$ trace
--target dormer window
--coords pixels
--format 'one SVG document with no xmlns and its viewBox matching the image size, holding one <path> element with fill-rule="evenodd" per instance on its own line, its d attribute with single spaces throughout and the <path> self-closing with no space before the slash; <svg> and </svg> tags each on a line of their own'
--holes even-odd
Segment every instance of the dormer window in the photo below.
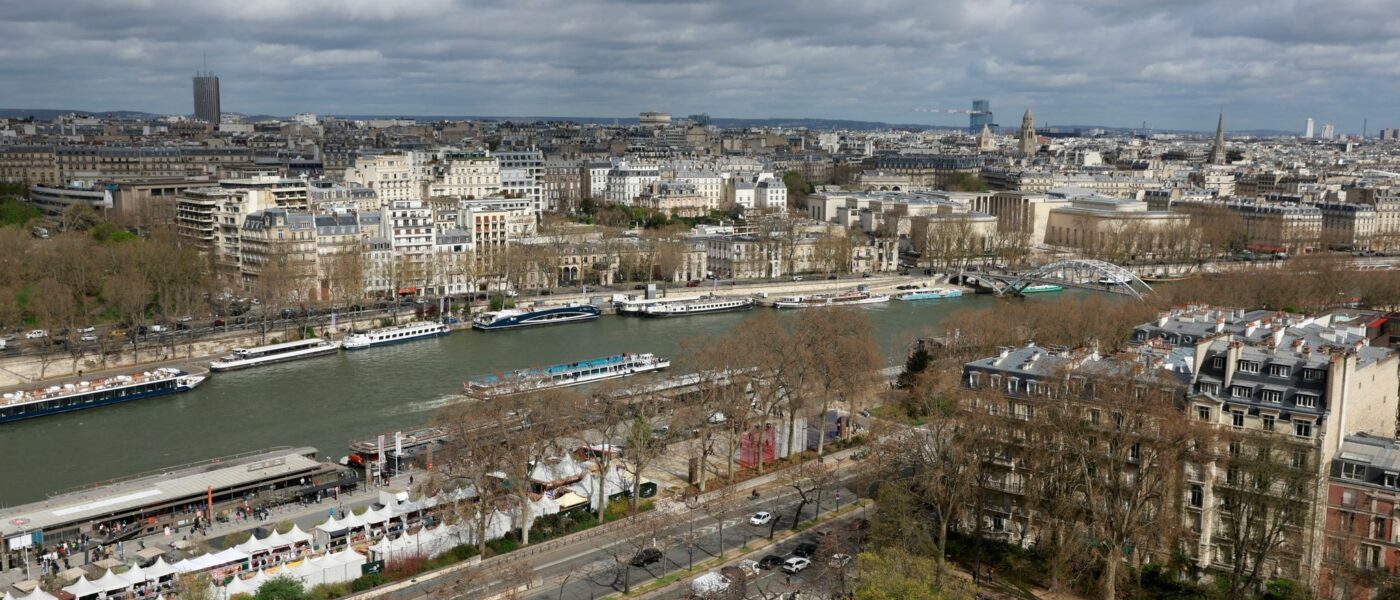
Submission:
<svg viewBox="0 0 1400 600">
<path fill-rule="evenodd" d="M 1302 372 L 1303 379 L 1306 381 L 1317 381 L 1324 378 L 1324 371 L 1319 369 L 1304 369 Z"/>
<path fill-rule="evenodd" d="M 1317 396 L 1309 394 L 1295 394 L 1295 402 L 1296 406 L 1306 408 L 1316 408 L 1317 404 Z"/>
<path fill-rule="evenodd" d="M 1240 360 L 1237 363 L 1238 370 L 1243 373 L 1259 373 L 1260 369 L 1260 363 L 1252 361 Z"/>
<path fill-rule="evenodd" d="M 1241 386 L 1231 386 L 1231 396 L 1234 398 L 1249 398 L 1251 395 L 1251 390 L 1249 387 Z"/>
<path fill-rule="evenodd" d="M 1292 371 L 1288 365 L 1272 364 L 1269 367 L 1269 375 L 1276 377 L 1289 377 Z"/>
<path fill-rule="evenodd" d="M 1211 364 L 1213 368 L 1220 369 L 1224 369 L 1224 357 L 1217 356 L 1212 359 Z"/>
<path fill-rule="evenodd" d="M 1282 398 L 1282 392 L 1275 390 L 1266 390 L 1261 390 L 1261 399 L 1267 402 L 1274 403 L 1280 403 Z"/>
</svg>

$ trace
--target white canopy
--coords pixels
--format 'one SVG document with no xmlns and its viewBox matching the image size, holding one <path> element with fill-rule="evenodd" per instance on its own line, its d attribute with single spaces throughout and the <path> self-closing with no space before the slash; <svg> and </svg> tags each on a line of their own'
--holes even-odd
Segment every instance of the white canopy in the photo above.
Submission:
<svg viewBox="0 0 1400 600">
<path fill-rule="evenodd" d="M 299 529 L 299 528 L 295 523 L 292 529 L 282 536 L 287 540 L 294 544 L 308 542 L 312 539 L 311 535 Z"/>
<path fill-rule="evenodd" d="M 145 568 L 144 572 L 147 577 L 153 580 L 158 580 L 174 573 L 175 569 L 170 565 L 164 561 L 163 557 L 158 557 L 155 562 Z"/>
<path fill-rule="evenodd" d="M 121 576 L 116 574 L 109 568 L 100 578 L 92 583 L 105 592 L 108 592 L 127 589 L 133 584 Z"/>
<path fill-rule="evenodd" d="M 261 540 L 258 539 L 255 534 L 250 534 L 249 538 L 244 542 L 233 546 L 240 551 L 252 555 L 261 552 L 266 552 L 271 548 Z"/>
<path fill-rule="evenodd" d="M 20 597 L 15 600 L 58 600 L 55 596 L 46 592 L 39 588 L 37 588 L 27 596 Z"/>
<path fill-rule="evenodd" d="M 138 565 L 119 575 L 119 576 L 127 581 L 129 585 L 140 585 L 152 578 Z"/>
<path fill-rule="evenodd" d="M 391 509 L 386 506 L 383 510 L 377 510 L 372 508 L 367 510 L 360 518 L 368 525 L 377 525 L 386 521 L 390 518 Z"/>
<path fill-rule="evenodd" d="M 265 538 L 259 541 L 271 549 L 285 548 L 294 545 L 294 542 L 287 539 L 275 530 Z"/>
<path fill-rule="evenodd" d="M 215 554 L 206 554 L 177 563 L 173 566 L 177 572 L 184 573 L 204 570 L 246 560 L 248 555 L 236 549 L 227 549 Z"/>
<path fill-rule="evenodd" d="M 80 578 L 72 584 L 63 588 L 64 591 L 74 595 L 77 598 L 99 594 L 105 590 L 85 578 Z"/>
<path fill-rule="evenodd" d="M 356 515 L 352 512 L 349 512 L 340 522 L 341 528 L 352 529 L 362 528 L 366 525 L 362 518 Z"/>
<path fill-rule="evenodd" d="M 337 520 L 334 516 L 330 516 L 326 521 L 316 526 L 316 529 L 328 533 L 337 532 L 345 529 L 348 527 Z"/>
</svg>

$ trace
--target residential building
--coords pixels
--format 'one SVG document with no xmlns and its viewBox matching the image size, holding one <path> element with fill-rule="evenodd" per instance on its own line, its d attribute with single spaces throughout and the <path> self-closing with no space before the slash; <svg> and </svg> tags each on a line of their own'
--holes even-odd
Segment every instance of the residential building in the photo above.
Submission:
<svg viewBox="0 0 1400 600">
<path fill-rule="evenodd" d="M 508 196 L 529 199 L 536 216 L 545 209 L 543 200 L 544 156 L 540 150 L 524 150 L 522 151 L 505 151 L 494 153 L 499 165 L 501 187 L 500 191 Z"/>
<path fill-rule="evenodd" d="M 502 189 L 500 166 L 496 158 L 482 153 L 454 153 L 447 153 L 443 158 L 444 169 L 441 178 L 429 185 L 431 197 L 450 196 L 470 199 L 483 198 L 497 194 Z"/>
<path fill-rule="evenodd" d="M 357 156 L 352 167 L 346 170 L 344 180 L 348 183 L 356 183 L 374 191 L 382 201 L 387 203 L 404 200 L 422 200 L 420 182 L 412 173 L 407 156 L 401 153 L 385 153 L 375 155 Z"/>
</svg>

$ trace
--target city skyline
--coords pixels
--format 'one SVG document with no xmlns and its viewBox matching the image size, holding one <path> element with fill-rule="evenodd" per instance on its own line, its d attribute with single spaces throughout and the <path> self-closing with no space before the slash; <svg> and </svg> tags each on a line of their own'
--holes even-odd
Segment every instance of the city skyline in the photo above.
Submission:
<svg viewBox="0 0 1400 600">
<path fill-rule="evenodd" d="M 1359 133 L 1366 118 L 1373 132 L 1400 121 L 1388 98 L 1399 48 L 1385 37 L 1385 8 L 1378 2 L 1326 8 L 1327 21 L 1312 19 L 1325 5 L 1307 1 L 1289 11 L 1274 11 L 1265 3 L 1200 2 L 1169 8 L 1128 8 L 1094 2 L 977 4 L 957 0 L 935 3 L 835 3 L 794 9 L 709 2 L 663 5 L 623 2 L 562 3 L 551 0 L 505 8 L 450 2 L 239 3 L 211 2 L 190 5 L 155 0 L 119 3 L 58 2 L 7 7 L 8 21 L 0 25 L 0 76 L 13 83 L 0 106 L 190 114 L 188 85 L 203 52 L 221 78 L 224 110 L 248 114 L 327 114 L 631 116 L 646 109 L 745 118 L 775 117 L 845 119 L 966 127 L 964 115 L 916 113 L 915 108 L 966 108 L 974 98 L 986 98 L 1005 115 L 1032 108 L 1039 123 L 1205 130 L 1223 108 L 1230 129 L 1302 130 L 1305 118 L 1336 124 L 1337 133 Z"/>
</svg>

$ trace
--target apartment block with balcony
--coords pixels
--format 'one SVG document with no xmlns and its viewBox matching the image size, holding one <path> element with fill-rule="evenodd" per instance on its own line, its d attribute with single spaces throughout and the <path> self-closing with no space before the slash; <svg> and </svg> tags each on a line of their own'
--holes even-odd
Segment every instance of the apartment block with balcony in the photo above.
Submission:
<svg viewBox="0 0 1400 600">
<path fill-rule="evenodd" d="M 1374 598 L 1387 579 L 1400 575 L 1400 534 L 1395 527 L 1400 505 L 1400 446 L 1393 438 L 1362 434 L 1346 436 L 1339 452 L 1329 466 L 1326 497 L 1324 561 L 1318 589 L 1318 597 L 1330 599 L 1368 600 Z"/>
</svg>

